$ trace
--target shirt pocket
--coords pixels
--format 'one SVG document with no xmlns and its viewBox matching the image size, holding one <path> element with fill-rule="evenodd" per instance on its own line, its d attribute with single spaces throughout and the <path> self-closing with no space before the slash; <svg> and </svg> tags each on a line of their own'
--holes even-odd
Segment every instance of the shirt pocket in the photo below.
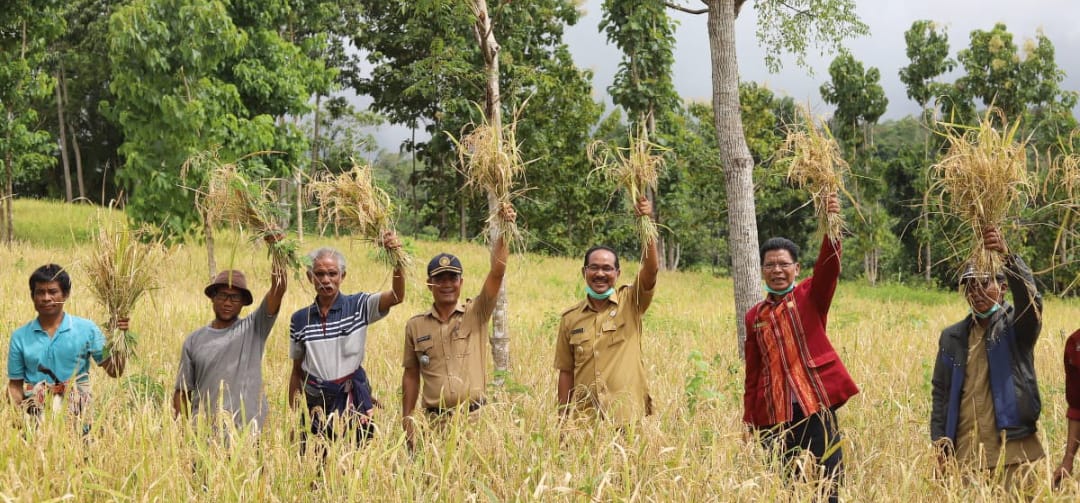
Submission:
<svg viewBox="0 0 1080 503">
<path fill-rule="evenodd" d="M 581 332 L 571 335 L 569 341 L 576 368 L 582 367 L 588 358 L 587 355 L 591 356 L 593 349 L 593 337 L 586 329 Z"/>
<path fill-rule="evenodd" d="M 429 359 L 429 363 L 432 360 L 442 356 L 438 346 L 434 342 L 434 338 L 430 335 L 420 337 L 414 344 L 414 350 L 418 359 L 423 362 L 422 356 L 426 355 Z"/>
<path fill-rule="evenodd" d="M 614 318 L 604 322 L 601 326 L 602 338 L 607 342 L 607 347 L 612 347 L 620 345 L 624 343 L 628 336 L 628 328 L 626 324 L 626 320 L 619 318 Z"/>
<path fill-rule="evenodd" d="M 452 351 L 457 358 L 465 358 L 470 355 L 469 332 L 465 330 L 455 329 L 450 335 Z"/>
</svg>

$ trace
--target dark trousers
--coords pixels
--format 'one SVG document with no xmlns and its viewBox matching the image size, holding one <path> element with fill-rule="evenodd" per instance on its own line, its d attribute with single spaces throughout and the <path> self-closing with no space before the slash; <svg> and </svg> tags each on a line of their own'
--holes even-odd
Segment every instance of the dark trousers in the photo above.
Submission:
<svg viewBox="0 0 1080 503">
<path fill-rule="evenodd" d="M 828 502 L 839 502 L 837 490 L 843 474 L 841 436 L 838 430 L 835 412 L 836 408 L 826 409 L 807 417 L 797 403 L 793 405 L 793 417 L 791 421 L 762 429 L 761 442 L 766 449 L 777 450 L 784 465 L 785 474 L 794 478 L 802 476 L 798 463 L 793 461 L 805 451 L 811 452 L 817 461 L 824 469 L 824 476 L 828 485 Z"/>
</svg>

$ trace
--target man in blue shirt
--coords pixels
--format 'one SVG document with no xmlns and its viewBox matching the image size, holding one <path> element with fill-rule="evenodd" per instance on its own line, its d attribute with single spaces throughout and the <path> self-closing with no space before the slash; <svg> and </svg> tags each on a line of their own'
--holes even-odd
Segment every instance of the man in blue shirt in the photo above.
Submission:
<svg viewBox="0 0 1080 503">
<path fill-rule="evenodd" d="M 53 403 L 59 403 L 63 396 L 68 398 L 68 410 L 78 415 L 90 400 L 89 374 L 91 359 L 103 368 L 110 377 L 119 377 L 123 373 L 125 361 L 121 355 L 105 355 L 105 338 L 95 322 L 64 313 L 64 305 L 71 291 L 71 282 L 68 274 L 60 265 L 50 264 L 40 267 L 31 274 L 29 284 L 33 304 L 38 314 L 37 318 L 15 330 L 10 341 L 8 359 L 8 394 L 12 403 L 35 415 L 43 409 L 47 394 L 53 396 Z M 128 323 L 127 319 L 118 321 L 119 328 L 126 331 Z"/>
</svg>

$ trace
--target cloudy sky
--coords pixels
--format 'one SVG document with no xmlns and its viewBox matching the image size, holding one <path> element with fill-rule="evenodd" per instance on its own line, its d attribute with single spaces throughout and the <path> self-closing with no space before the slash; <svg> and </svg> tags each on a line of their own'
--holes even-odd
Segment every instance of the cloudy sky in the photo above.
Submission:
<svg viewBox="0 0 1080 503">
<path fill-rule="evenodd" d="M 917 112 L 917 105 L 906 97 L 904 88 L 897 75 L 900 68 L 908 64 L 903 34 L 915 20 L 930 19 L 943 25 L 948 30 L 951 55 L 955 60 L 956 52 L 969 44 L 971 30 L 991 30 L 996 22 L 1004 22 L 1018 45 L 1042 31 L 1055 45 L 1057 65 L 1066 72 L 1065 88 L 1080 91 L 1080 0 L 1029 0 L 1025 2 L 997 0 L 856 0 L 857 13 L 870 29 L 870 36 L 844 41 L 844 45 L 865 65 L 879 68 L 889 104 L 884 119 L 893 119 Z M 822 102 L 818 89 L 828 78 L 828 66 L 834 55 L 819 56 L 812 52 L 809 61 L 813 75 L 794 64 L 793 58 L 785 58 L 783 68 L 776 74 L 769 74 L 764 66 L 764 52 L 755 39 L 756 13 L 749 1 L 736 21 L 739 65 L 742 80 L 762 83 L 779 94 L 790 96 L 803 103 L 809 103 L 816 113 L 827 115 L 831 113 L 830 107 Z M 711 74 L 705 16 L 671 12 L 672 17 L 678 22 L 674 74 L 677 91 L 686 99 L 708 100 L 711 92 Z M 594 96 L 607 102 L 605 89 L 611 84 L 620 55 L 616 48 L 608 44 L 599 29 L 602 0 L 584 0 L 582 8 L 586 13 L 578 24 L 568 29 L 565 38 L 579 66 L 594 71 Z M 377 134 L 381 147 L 396 151 L 398 143 L 409 133 L 400 128 L 382 127 Z M 699 0 L 676 0 L 694 8 L 702 5 Z"/>
</svg>

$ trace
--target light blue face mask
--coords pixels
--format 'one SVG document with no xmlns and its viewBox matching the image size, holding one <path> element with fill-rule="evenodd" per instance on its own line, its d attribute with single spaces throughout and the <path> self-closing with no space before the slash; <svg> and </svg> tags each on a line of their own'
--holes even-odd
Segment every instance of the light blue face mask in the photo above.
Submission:
<svg viewBox="0 0 1080 503">
<path fill-rule="evenodd" d="M 767 285 L 764 286 L 765 290 L 769 293 L 776 296 L 781 297 L 791 292 L 795 287 L 797 283 L 793 281 L 787 288 L 781 291 L 773 290 Z"/>
<path fill-rule="evenodd" d="M 588 286 L 586 286 L 586 292 L 589 297 L 593 299 L 600 300 L 605 300 L 609 298 L 615 291 L 614 287 L 609 287 L 609 290 L 603 293 L 598 293 L 596 292 Z"/>
<path fill-rule="evenodd" d="M 995 303 L 992 308 L 985 312 L 981 313 L 977 312 L 972 308 L 970 310 L 975 317 L 979 319 L 986 319 L 992 315 L 1000 309 L 1000 304 Z"/>
</svg>

